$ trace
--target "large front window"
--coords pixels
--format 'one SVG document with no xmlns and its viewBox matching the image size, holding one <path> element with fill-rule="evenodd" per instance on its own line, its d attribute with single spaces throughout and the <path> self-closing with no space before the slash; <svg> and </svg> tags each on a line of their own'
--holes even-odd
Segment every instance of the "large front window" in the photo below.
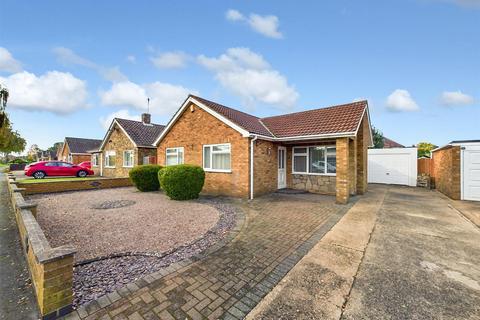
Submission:
<svg viewBox="0 0 480 320">
<path fill-rule="evenodd" d="M 115 151 L 106 151 L 105 156 L 105 167 L 109 168 L 113 168 L 115 167 L 116 153 Z"/>
<path fill-rule="evenodd" d="M 176 165 L 185 163 L 184 162 L 184 148 L 182 147 L 177 147 L 175 148 L 167 148 L 166 151 L 166 164 L 167 166 L 172 165 Z"/>
<path fill-rule="evenodd" d="M 203 166 L 204 170 L 208 171 L 221 172 L 231 172 L 231 144 L 217 144 L 215 145 L 203 145 Z"/>
<path fill-rule="evenodd" d="M 132 150 L 125 150 L 123 153 L 123 166 L 126 167 L 133 167 L 134 165 L 134 151 Z"/>
<path fill-rule="evenodd" d="M 293 173 L 308 174 L 327 174 L 336 175 L 336 147 L 330 146 L 309 146 L 307 147 L 293 147 Z"/>
</svg>

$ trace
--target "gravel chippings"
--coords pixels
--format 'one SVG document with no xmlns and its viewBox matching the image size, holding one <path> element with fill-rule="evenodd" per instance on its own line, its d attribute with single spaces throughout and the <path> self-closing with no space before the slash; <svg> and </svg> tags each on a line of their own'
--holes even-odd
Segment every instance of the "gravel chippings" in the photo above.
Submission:
<svg viewBox="0 0 480 320">
<path fill-rule="evenodd" d="M 79 232 L 77 226 L 85 232 L 85 227 L 80 224 L 85 221 L 81 216 L 77 219 L 67 220 L 75 224 L 68 226 L 61 226 L 59 218 L 64 215 L 83 215 L 91 216 L 92 212 L 96 215 L 103 217 L 107 214 L 112 214 L 112 220 L 126 212 L 137 216 L 139 212 L 137 205 L 142 204 L 148 207 L 164 208 L 158 202 L 168 203 L 168 215 L 175 215 L 178 221 L 169 221 L 177 226 L 166 234 L 160 226 L 162 223 L 161 216 L 157 216 L 152 220 L 144 221 L 144 216 L 136 217 L 135 222 L 129 221 L 123 222 L 129 232 L 118 232 L 111 230 L 112 234 L 109 241 L 114 247 L 116 242 L 125 243 L 131 243 L 129 250 L 120 251 L 116 250 L 93 250 L 97 255 L 83 255 L 83 259 L 76 259 L 77 264 L 74 268 L 73 286 L 74 296 L 73 307 L 77 307 L 123 286 L 142 277 L 159 270 L 173 263 L 195 256 L 224 238 L 236 223 L 236 208 L 223 199 L 212 197 L 202 197 L 198 200 L 178 202 L 169 200 L 163 193 L 143 193 L 137 192 L 132 188 L 121 188 L 67 193 L 52 195 L 35 196 L 30 198 L 38 203 L 39 221 L 44 231 L 48 230 L 47 237 L 53 246 L 71 242 L 58 243 L 55 239 L 58 232 L 64 230 L 61 234 L 68 237 Z M 141 229 L 149 229 L 144 233 L 151 232 L 148 237 L 153 238 L 160 233 L 165 240 L 175 244 L 170 246 L 160 245 L 157 250 L 146 250 L 135 224 Z M 186 212 L 190 214 L 192 218 L 185 221 L 176 215 L 179 210 L 174 206 L 185 206 Z M 136 204 L 116 209 L 115 199 L 136 201 Z M 65 203 L 70 203 L 79 196 L 86 201 L 81 204 L 81 210 L 75 205 L 66 207 L 58 205 Z M 99 201 L 99 199 L 112 199 L 108 201 L 113 208 L 106 210 L 91 209 L 94 205 L 109 206 L 106 201 Z M 119 254 L 128 253 L 124 256 L 111 258 L 107 258 L 84 264 L 82 262 L 101 257 Z M 189 233 L 191 238 L 183 241 L 173 241 L 183 233 Z M 80 253 L 83 249 L 79 243 L 75 243 Z M 95 228 L 95 223 L 89 222 L 88 227 Z M 147 197 L 140 200 L 134 196 Z M 54 220 L 47 223 L 47 217 Z M 159 231 L 152 232 L 151 227 Z M 104 194 L 94 194 L 100 191 Z M 91 237 L 93 233 L 86 233 Z"/>
<path fill-rule="evenodd" d="M 219 218 L 219 211 L 213 207 L 203 204 L 197 201 L 173 201 L 161 192 L 140 192 L 133 188 L 119 188 L 32 196 L 31 199 L 38 204 L 38 215 L 37 219 L 52 247 L 70 244 L 76 248 L 75 262 L 126 252 L 141 252 L 162 253 L 191 242 L 199 238 L 215 225 Z M 118 206 L 118 204 L 131 204 L 127 206 Z"/>
</svg>

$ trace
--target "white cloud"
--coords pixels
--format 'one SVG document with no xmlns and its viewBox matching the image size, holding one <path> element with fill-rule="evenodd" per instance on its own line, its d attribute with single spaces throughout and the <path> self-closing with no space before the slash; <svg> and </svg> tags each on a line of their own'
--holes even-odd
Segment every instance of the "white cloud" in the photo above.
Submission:
<svg viewBox="0 0 480 320">
<path fill-rule="evenodd" d="M 243 15 L 238 10 L 230 9 L 226 12 L 226 19 L 232 21 L 240 21 L 245 19 Z"/>
<path fill-rule="evenodd" d="M 225 15 L 227 20 L 234 21 L 234 22 L 243 21 L 248 25 L 256 32 L 268 37 L 278 39 L 284 38 L 283 37 L 282 33 L 278 30 L 280 22 L 277 16 L 273 15 L 265 15 L 263 16 L 255 13 L 251 13 L 247 18 L 240 12 L 233 9 L 229 9 Z"/>
<path fill-rule="evenodd" d="M 222 86 L 241 98 L 248 104 L 253 104 L 256 102 L 261 102 L 273 105 L 282 109 L 288 109 L 294 106 L 297 100 L 299 95 L 293 86 L 289 85 L 286 77 L 281 74 L 276 70 L 272 69 L 269 63 L 260 55 L 247 48 L 231 48 L 217 58 L 201 55 L 197 58 L 199 63 L 214 73 L 216 78 Z"/>
<path fill-rule="evenodd" d="M 410 94 L 407 90 L 397 89 L 391 93 L 387 98 L 386 104 L 388 109 L 392 111 L 415 111 L 419 110 L 419 106 L 417 104 L 413 99 Z"/>
<path fill-rule="evenodd" d="M 4 47 L 0 47 L 0 72 L 3 71 L 5 72 L 14 73 L 22 71 L 22 66 L 20 62 L 14 58 L 10 52 L 5 48 Z"/>
<path fill-rule="evenodd" d="M 25 71 L 13 74 L 5 78 L 0 77 L 0 81 L 6 85 L 10 92 L 9 101 L 9 106 L 29 110 L 33 110 L 48 111 L 60 114 L 66 114 L 71 113 L 79 109 L 87 107 L 86 101 L 87 95 L 86 82 L 75 77 L 71 74 L 57 71 L 51 71 L 39 76 L 28 72 Z"/>
<path fill-rule="evenodd" d="M 57 47 L 53 49 L 54 54 L 56 55 L 59 62 L 65 65 L 73 64 L 74 65 L 79 65 L 96 71 L 103 77 L 107 80 L 113 82 L 119 82 L 128 80 L 128 78 L 120 72 L 119 67 L 108 67 L 102 66 L 97 64 L 92 61 L 82 57 L 77 54 L 72 50 L 68 48 L 62 47 Z"/>
<path fill-rule="evenodd" d="M 168 52 L 160 53 L 155 57 L 149 58 L 152 62 L 157 68 L 164 69 L 182 68 L 185 67 L 188 59 L 188 55 L 179 51 L 174 52 Z"/>
<path fill-rule="evenodd" d="M 141 118 L 140 115 L 131 115 L 127 109 L 123 109 L 116 112 L 110 114 L 104 117 L 100 117 L 99 120 L 100 123 L 106 131 L 109 127 L 114 118 L 118 118 L 125 119 L 140 121 Z"/>
<path fill-rule="evenodd" d="M 133 55 L 128 55 L 126 58 L 127 61 L 133 64 L 137 63 L 136 62 L 136 57 Z"/>
<path fill-rule="evenodd" d="M 248 23 L 251 27 L 253 29 L 259 33 L 271 38 L 280 39 L 283 37 L 282 32 L 278 31 L 279 25 L 279 20 L 277 16 L 271 15 L 262 16 L 257 14 L 251 14 L 248 19 Z"/>
<path fill-rule="evenodd" d="M 466 105 L 470 105 L 474 103 L 474 99 L 471 95 L 465 94 L 460 91 L 456 91 L 450 92 L 446 91 L 444 92 L 443 92 L 440 99 L 442 104 L 446 106 L 455 106 Z"/>
<path fill-rule="evenodd" d="M 150 97 L 150 113 L 160 115 L 170 115 L 178 109 L 190 93 L 194 94 L 198 93 L 182 86 L 178 86 L 166 83 L 156 82 L 139 85 L 130 81 L 114 83 L 110 89 L 104 92 L 100 92 L 100 97 L 103 105 L 117 106 L 132 107 L 138 110 L 145 111 L 147 108 L 147 97 Z"/>
</svg>

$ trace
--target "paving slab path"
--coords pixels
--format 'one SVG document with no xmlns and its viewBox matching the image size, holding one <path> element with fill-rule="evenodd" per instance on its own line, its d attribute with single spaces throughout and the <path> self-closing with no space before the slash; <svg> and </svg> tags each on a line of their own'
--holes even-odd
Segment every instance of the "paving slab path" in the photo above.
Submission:
<svg viewBox="0 0 480 320">
<path fill-rule="evenodd" d="M 38 319 L 39 316 L 26 262 L 22 249 L 13 210 L 9 198 L 6 178 L 5 174 L 0 172 L 0 319 L 11 320 L 17 319 L 21 320 L 32 319 Z"/>
<path fill-rule="evenodd" d="M 307 194 L 299 195 L 274 194 L 246 202 L 242 202 L 241 208 L 245 215 L 245 221 L 241 230 L 236 238 L 219 249 L 193 261 L 183 261 L 137 281 L 81 307 L 66 319 L 88 318 L 94 319 L 243 319 L 255 306 L 342 217 L 352 205 L 336 205 L 334 197 Z"/>
</svg>

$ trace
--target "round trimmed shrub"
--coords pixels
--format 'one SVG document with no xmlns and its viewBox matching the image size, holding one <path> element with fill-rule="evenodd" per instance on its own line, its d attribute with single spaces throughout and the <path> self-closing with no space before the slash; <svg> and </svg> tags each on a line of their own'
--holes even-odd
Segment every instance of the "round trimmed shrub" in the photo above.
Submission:
<svg viewBox="0 0 480 320">
<path fill-rule="evenodd" d="M 158 179 L 159 177 L 161 187 L 170 198 L 174 200 L 186 200 L 199 198 L 198 197 L 203 187 L 205 179 L 205 171 L 199 166 L 184 164 L 180 165 L 177 165 L 165 167 L 158 173 Z"/>
<path fill-rule="evenodd" d="M 160 187 L 158 177 L 158 173 L 162 167 L 159 165 L 140 165 L 136 166 L 129 171 L 129 175 L 130 179 L 139 191 L 145 192 L 150 191 L 157 191 Z"/>
</svg>

